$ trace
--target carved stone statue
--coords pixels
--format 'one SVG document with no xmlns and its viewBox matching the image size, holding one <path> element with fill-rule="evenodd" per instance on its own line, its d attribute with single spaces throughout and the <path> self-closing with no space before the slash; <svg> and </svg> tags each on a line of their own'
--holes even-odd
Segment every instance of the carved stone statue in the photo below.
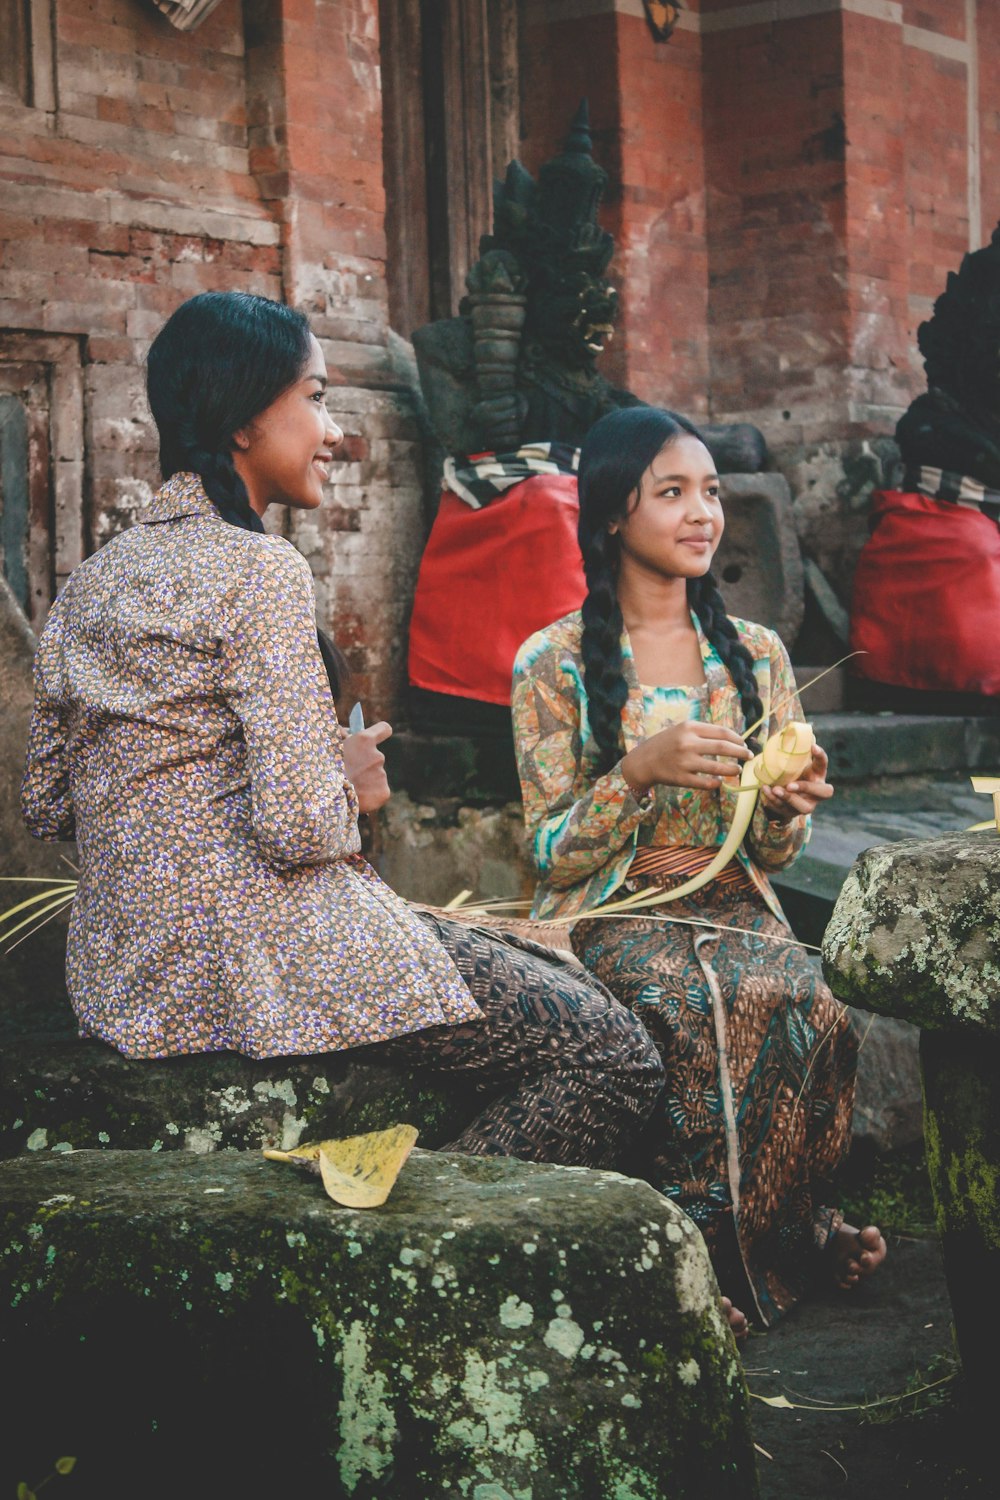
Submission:
<svg viewBox="0 0 1000 1500">
<path fill-rule="evenodd" d="M 878 685 L 878 704 L 908 710 L 982 711 L 984 699 L 993 713 L 1000 693 L 1000 667 L 993 634 L 1000 610 L 1000 225 L 988 246 L 966 255 L 917 332 L 928 388 L 912 402 L 895 429 L 904 468 L 897 488 L 872 493 L 870 535 L 858 559 L 852 600 L 851 643 L 860 654 L 854 666 L 859 675 Z"/>
<path fill-rule="evenodd" d="M 494 184 L 494 229 L 480 241 L 481 256 L 469 273 L 459 316 L 425 325 L 413 337 L 422 389 L 435 435 L 446 453 L 511 452 L 527 442 L 558 442 L 578 446 L 596 420 L 614 407 L 640 404 L 636 396 L 611 384 L 598 372 L 595 362 L 612 336 L 619 298 L 605 275 L 614 250 L 613 238 L 597 224 L 597 212 L 608 176 L 592 157 L 586 100 L 575 115 L 564 151 L 541 167 L 537 181 L 516 160 L 509 164 L 505 180 Z M 747 425 L 704 429 L 720 472 L 752 472 L 761 469 L 766 453 L 761 433 Z"/>
</svg>

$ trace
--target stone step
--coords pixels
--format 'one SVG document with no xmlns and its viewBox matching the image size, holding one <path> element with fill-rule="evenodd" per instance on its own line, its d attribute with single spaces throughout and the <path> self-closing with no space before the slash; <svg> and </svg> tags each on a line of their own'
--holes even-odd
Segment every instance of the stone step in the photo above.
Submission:
<svg viewBox="0 0 1000 1500">
<path fill-rule="evenodd" d="M 1000 717 L 849 712 L 815 714 L 810 717 L 818 739 L 830 757 L 831 777 L 836 784 L 872 779 L 957 771 L 1000 770 Z"/>
<path fill-rule="evenodd" d="M 804 707 L 831 759 L 831 773 L 839 783 L 877 778 L 965 770 L 1000 770 L 1000 717 L 852 712 L 812 713 L 807 699 Z M 384 745 L 390 785 L 421 803 L 452 800 L 471 806 L 521 800 L 512 740 L 508 734 L 488 736 L 422 735 L 406 729 L 397 731 Z"/>
<path fill-rule="evenodd" d="M 341 1208 L 328 1200 L 318 1179 L 250 1153 L 191 1154 L 101 1151 L 0 1163 L 4 1255 L 0 1259 L 0 1340 L 16 1379 L 5 1392 L 0 1491 L 49 1471 L 56 1453 L 75 1455 L 74 1491 L 111 1500 L 174 1500 L 181 1495 L 324 1495 L 336 1500 L 410 1500 L 455 1494 L 475 1499 L 643 1496 L 647 1500 L 752 1500 L 757 1490 L 746 1386 L 703 1240 L 683 1214 L 652 1188 L 613 1173 L 413 1152 L 385 1206 L 368 1212 Z"/>
</svg>

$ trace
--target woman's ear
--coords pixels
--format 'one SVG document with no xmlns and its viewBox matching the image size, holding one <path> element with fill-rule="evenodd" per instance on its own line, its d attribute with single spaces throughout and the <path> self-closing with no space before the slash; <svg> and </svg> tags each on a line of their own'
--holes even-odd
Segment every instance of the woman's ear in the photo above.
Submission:
<svg viewBox="0 0 1000 1500">
<path fill-rule="evenodd" d="M 249 449 L 251 441 L 250 432 L 248 428 L 241 428 L 233 433 L 232 440 L 233 445 L 241 451 L 245 452 Z"/>
<path fill-rule="evenodd" d="M 610 535 L 615 535 L 618 533 L 619 525 L 618 520 L 607 523 L 607 533 Z"/>
</svg>

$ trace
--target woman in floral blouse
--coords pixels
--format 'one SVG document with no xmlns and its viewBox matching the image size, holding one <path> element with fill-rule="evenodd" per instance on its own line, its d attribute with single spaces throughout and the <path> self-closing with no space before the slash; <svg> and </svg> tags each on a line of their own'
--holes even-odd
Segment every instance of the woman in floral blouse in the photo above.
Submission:
<svg viewBox="0 0 1000 1500">
<path fill-rule="evenodd" d="M 643 1174 L 682 1206 L 706 1234 L 723 1288 L 738 1302 L 747 1291 L 766 1325 L 797 1298 L 816 1265 L 815 1246 L 828 1247 L 835 1279 L 849 1286 L 876 1268 L 886 1250 L 878 1229 L 851 1230 L 827 1204 L 826 1193 L 849 1143 L 857 1049 L 846 1016 L 793 940 L 766 874 L 790 864 L 808 837 L 809 815 L 832 794 L 822 749 L 796 784 L 763 791 L 744 845 L 734 860 L 701 891 L 645 916 L 586 916 L 609 899 L 646 886 L 673 886 L 705 869 L 725 837 L 736 805 L 735 776 L 750 753 L 742 734 L 759 721 L 761 740 L 801 713 L 786 652 L 773 631 L 728 617 L 709 569 L 725 526 L 714 464 L 695 428 L 681 418 L 649 407 L 612 412 L 593 427 L 581 454 L 579 532 L 588 589 L 582 609 L 528 639 L 514 664 L 513 715 L 526 818 L 538 874 L 535 916 L 574 920 L 572 945 L 587 967 L 642 1018 L 664 1057 L 668 1084 L 646 1135 Z"/>
<path fill-rule="evenodd" d="M 51 613 L 37 651 L 35 703 L 22 797 L 25 820 L 39 838 L 77 840 L 82 871 L 68 941 L 68 983 L 81 1030 L 138 1059 L 231 1048 L 254 1057 L 318 1053 L 375 1044 L 378 1058 L 470 1074 L 491 1098 L 454 1144 L 457 1151 L 610 1166 L 649 1114 L 663 1082 L 659 1060 L 641 1025 L 598 984 L 531 943 L 516 945 L 411 909 L 380 880 L 359 852 L 358 812 L 379 807 L 389 796 L 379 744 L 391 731 L 385 723 L 346 737 L 334 710 L 337 664 L 330 646 L 318 640 L 309 567 L 286 539 L 265 533 L 260 520 L 271 503 L 316 510 L 342 435 L 327 412 L 324 355 L 301 314 L 262 298 L 233 292 L 194 297 L 175 312 L 149 350 L 148 386 L 165 482 L 136 523 L 76 570 Z"/>
</svg>

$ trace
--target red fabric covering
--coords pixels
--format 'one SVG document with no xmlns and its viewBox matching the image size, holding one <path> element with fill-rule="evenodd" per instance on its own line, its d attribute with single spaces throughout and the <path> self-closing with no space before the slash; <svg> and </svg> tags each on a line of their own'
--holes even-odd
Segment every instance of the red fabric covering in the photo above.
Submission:
<svg viewBox="0 0 1000 1500">
<path fill-rule="evenodd" d="M 576 536 L 578 507 L 576 475 L 535 475 L 518 484 L 478 511 L 445 490 L 420 567 L 410 629 L 409 676 L 412 685 L 426 690 L 505 706 L 510 704 L 512 665 L 518 648 L 529 635 L 579 607 L 585 595 L 583 569 Z"/>
<path fill-rule="evenodd" d="M 1000 531 L 995 523 L 978 511 L 929 499 L 918 494 L 889 491 L 873 494 L 873 516 L 878 523 L 861 553 L 855 578 L 851 626 L 851 647 L 869 653 L 851 663 L 857 674 L 874 681 L 907 688 L 992 695 L 1000 692 Z"/>
</svg>

